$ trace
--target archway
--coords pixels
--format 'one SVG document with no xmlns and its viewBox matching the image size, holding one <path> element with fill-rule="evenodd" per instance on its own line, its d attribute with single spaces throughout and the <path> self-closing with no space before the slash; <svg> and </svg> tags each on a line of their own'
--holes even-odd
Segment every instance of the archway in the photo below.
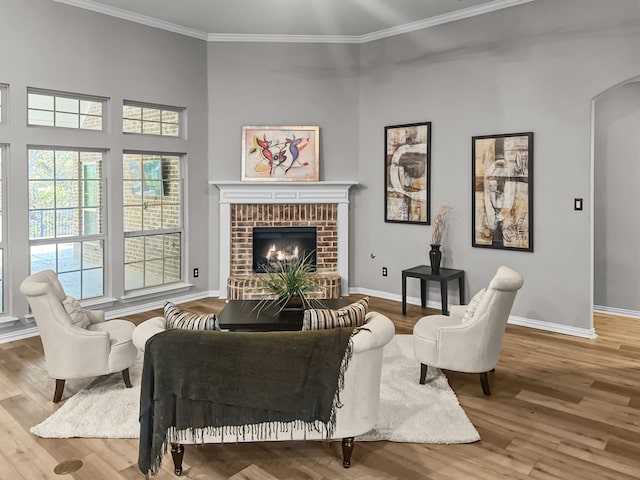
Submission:
<svg viewBox="0 0 640 480">
<path fill-rule="evenodd" d="M 640 194 L 637 184 L 640 174 L 640 134 L 640 77 L 634 77 L 611 87 L 594 98 L 592 102 L 591 163 L 591 283 L 592 327 L 593 313 L 601 312 L 640 318 L 640 252 L 637 247 L 640 242 L 640 224 L 638 220 L 637 207 L 640 202 Z"/>
</svg>

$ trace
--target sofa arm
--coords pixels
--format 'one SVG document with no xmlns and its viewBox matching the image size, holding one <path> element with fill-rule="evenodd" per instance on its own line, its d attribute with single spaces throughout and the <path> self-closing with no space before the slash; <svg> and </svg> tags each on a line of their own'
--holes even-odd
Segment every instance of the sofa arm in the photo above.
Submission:
<svg viewBox="0 0 640 480">
<path fill-rule="evenodd" d="M 143 322 L 136 326 L 132 335 L 132 341 L 138 350 L 144 352 L 147 340 L 157 334 L 166 330 L 166 319 L 162 316 L 157 316 Z"/>
<path fill-rule="evenodd" d="M 353 337 L 353 352 L 355 353 L 363 351 L 376 349 L 387 344 L 393 337 L 395 333 L 395 327 L 393 323 L 389 318 L 382 314 L 377 312 L 369 312 L 366 317 L 366 322 Z"/>
</svg>

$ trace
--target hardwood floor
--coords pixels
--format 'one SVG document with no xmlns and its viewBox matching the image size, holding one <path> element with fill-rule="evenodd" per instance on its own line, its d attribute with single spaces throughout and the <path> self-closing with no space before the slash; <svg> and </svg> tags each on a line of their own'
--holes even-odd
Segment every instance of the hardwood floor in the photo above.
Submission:
<svg viewBox="0 0 640 480">
<path fill-rule="evenodd" d="M 640 479 L 640 320 L 599 315 L 595 319 L 598 339 L 590 340 L 508 325 L 500 362 L 490 379 L 493 395 L 484 397 L 477 376 L 446 371 L 450 383 L 468 416 L 479 432 L 482 441 L 466 445 L 432 445 L 373 442 L 356 443 L 350 470 L 342 469 L 339 441 L 326 446 L 319 442 L 269 442 L 249 444 L 186 446 L 183 479 L 275 480 L 480 479 Z M 66 478 L 93 480 L 127 480 L 144 478 L 137 468 L 137 440 L 117 439 L 42 439 L 32 435 L 28 429 L 41 421 L 91 380 L 68 381 L 61 404 L 55 406 L 51 401 L 55 382 L 44 372 L 42 348 L 39 337 L 0 345 L 0 479 L 23 480 Z M 394 321 L 397 333 L 410 333 L 414 322 L 421 316 L 433 312 L 409 304 L 406 318 L 401 316 L 401 303 L 373 298 L 370 307 L 387 315 Z M 217 312 L 225 305 L 220 299 L 206 299 L 182 305 L 194 311 Z M 83 467 L 74 473 L 61 477 L 53 472 L 56 464 L 73 459 L 82 459 Z M 157 479 L 174 479 L 171 458 L 167 455 Z M 128 317 L 137 323 L 151 317 L 155 311 Z M 416 363 L 416 383 L 420 368 Z"/>
</svg>

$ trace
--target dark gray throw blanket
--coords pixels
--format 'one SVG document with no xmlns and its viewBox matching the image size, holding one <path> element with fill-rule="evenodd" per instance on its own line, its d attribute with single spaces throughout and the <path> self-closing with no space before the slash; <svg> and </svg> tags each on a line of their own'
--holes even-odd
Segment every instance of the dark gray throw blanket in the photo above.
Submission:
<svg viewBox="0 0 640 480">
<path fill-rule="evenodd" d="M 327 330 L 287 332 L 232 332 L 168 330 L 151 337 L 146 344 L 141 385 L 140 418 L 139 468 L 144 473 L 158 471 L 169 441 L 180 440 L 167 437 L 169 431 L 189 430 L 189 439 L 196 441 L 206 433 L 242 434 L 249 431 L 256 438 L 263 438 L 276 431 L 286 431 L 295 426 L 323 432 L 324 438 L 331 438 L 335 425 L 336 408 L 340 407 L 339 394 L 344 385 L 344 374 L 351 356 L 351 338 L 353 327 Z"/>
</svg>

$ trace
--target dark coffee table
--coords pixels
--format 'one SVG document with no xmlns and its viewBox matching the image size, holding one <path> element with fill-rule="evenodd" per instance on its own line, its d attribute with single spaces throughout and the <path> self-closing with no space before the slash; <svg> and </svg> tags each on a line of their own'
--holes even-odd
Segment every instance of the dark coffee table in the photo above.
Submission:
<svg viewBox="0 0 640 480">
<path fill-rule="evenodd" d="M 256 306 L 260 300 L 229 300 L 218 316 L 218 321 L 221 328 L 226 330 L 235 331 L 296 331 L 301 330 L 304 314 L 302 310 L 296 311 L 285 311 L 277 312 L 277 307 L 271 305 L 264 308 L 258 313 Z M 354 301 L 341 298 L 339 299 L 323 299 L 322 302 L 328 308 L 336 309 L 350 304 Z"/>
</svg>

